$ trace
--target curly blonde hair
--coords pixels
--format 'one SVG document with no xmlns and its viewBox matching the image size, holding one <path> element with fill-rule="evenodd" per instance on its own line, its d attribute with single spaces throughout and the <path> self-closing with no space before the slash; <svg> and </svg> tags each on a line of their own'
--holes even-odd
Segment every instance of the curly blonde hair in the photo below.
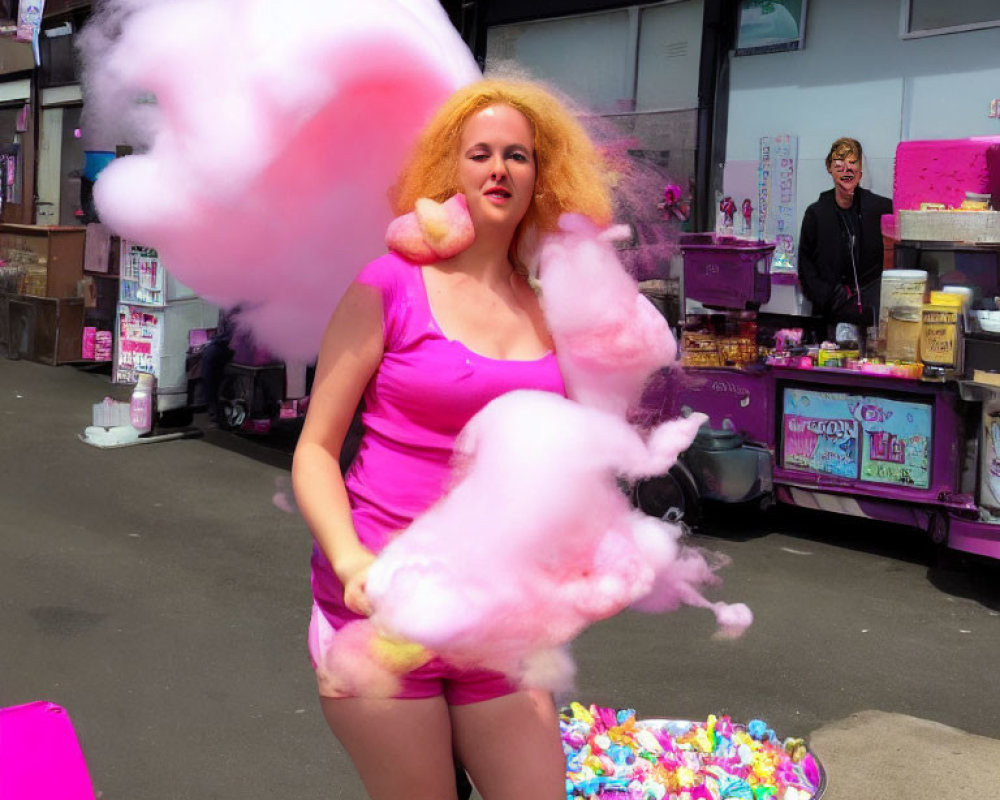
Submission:
<svg viewBox="0 0 1000 800">
<path fill-rule="evenodd" d="M 555 96 L 535 83 L 494 79 L 475 82 L 455 92 L 437 112 L 423 131 L 390 196 L 395 214 L 400 215 L 413 211 L 417 198 L 428 197 L 440 203 L 458 192 L 458 162 L 460 141 L 465 122 L 475 113 L 494 105 L 507 105 L 523 113 L 533 128 L 536 165 L 536 180 L 533 200 L 515 233 L 511 248 L 512 256 L 526 232 L 533 230 L 541 232 L 556 230 L 560 214 L 571 212 L 584 214 L 602 226 L 611 223 L 612 201 L 604 159 L 579 122 Z"/>
</svg>

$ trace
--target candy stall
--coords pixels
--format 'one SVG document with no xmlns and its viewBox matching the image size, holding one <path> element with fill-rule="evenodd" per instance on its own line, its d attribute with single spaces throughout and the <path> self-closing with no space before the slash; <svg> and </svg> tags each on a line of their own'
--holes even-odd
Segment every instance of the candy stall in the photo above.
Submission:
<svg viewBox="0 0 1000 800">
<path fill-rule="evenodd" d="M 731 503 L 781 503 L 907 525 L 954 549 L 1000 558 L 1000 140 L 969 140 L 901 143 L 897 151 L 893 214 L 882 219 L 886 256 L 879 316 L 869 330 L 827 338 L 817 319 L 764 313 L 772 280 L 769 244 L 701 233 L 682 238 L 686 319 L 680 342 L 684 374 L 670 390 L 650 390 L 645 404 L 660 413 L 706 412 L 710 419 L 682 460 L 700 498 Z"/>
</svg>

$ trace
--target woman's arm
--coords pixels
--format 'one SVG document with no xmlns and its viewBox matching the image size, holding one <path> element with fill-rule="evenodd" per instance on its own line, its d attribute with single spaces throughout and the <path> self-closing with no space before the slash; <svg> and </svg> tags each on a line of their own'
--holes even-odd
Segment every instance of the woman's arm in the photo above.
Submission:
<svg viewBox="0 0 1000 800">
<path fill-rule="evenodd" d="M 297 503 L 317 543 L 345 588 L 345 601 L 348 607 L 359 613 L 371 613 L 364 594 L 364 580 L 374 555 L 359 542 L 352 520 L 349 503 L 339 464 L 340 452 L 363 391 L 380 364 L 383 355 L 382 302 L 378 289 L 355 282 L 347 291 L 329 323 L 322 342 L 307 416 L 294 453 L 292 476 Z"/>
</svg>

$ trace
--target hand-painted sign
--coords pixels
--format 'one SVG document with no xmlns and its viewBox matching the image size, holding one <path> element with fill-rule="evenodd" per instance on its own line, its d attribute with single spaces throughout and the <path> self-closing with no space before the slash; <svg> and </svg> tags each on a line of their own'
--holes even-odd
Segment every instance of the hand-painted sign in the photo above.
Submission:
<svg viewBox="0 0 1000 800">
<path fill-rule="evenodd" d="M 895 400 L 886 398 L 789 388 L 785 390 L 783 399 L 782 466 L 870 482 L 924 488 L 929 487 L 932 426 L 932 404 Z"/>
</svg>

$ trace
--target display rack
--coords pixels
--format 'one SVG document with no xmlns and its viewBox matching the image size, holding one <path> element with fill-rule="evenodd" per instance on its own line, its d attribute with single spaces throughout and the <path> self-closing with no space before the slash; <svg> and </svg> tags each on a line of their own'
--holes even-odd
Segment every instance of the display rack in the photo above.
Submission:
<svg viewBox="0 0 1000 800">
<path fill-rule="evenodd" d="M 135 383 L 141 372 L 153 374 L 157 382 L 156 397 L 157 409 L 161 412 L 179 409 L 187 405 L 188 394 L 186 360 L 190 330 L 212 328 L 218 324 L 218 309 L 200 298 L 173 277 L 164 266 L 156 250 L 123 239 L 120 244 L 119 289 L 113 379 L 116 383 Z"/>
</svg>

